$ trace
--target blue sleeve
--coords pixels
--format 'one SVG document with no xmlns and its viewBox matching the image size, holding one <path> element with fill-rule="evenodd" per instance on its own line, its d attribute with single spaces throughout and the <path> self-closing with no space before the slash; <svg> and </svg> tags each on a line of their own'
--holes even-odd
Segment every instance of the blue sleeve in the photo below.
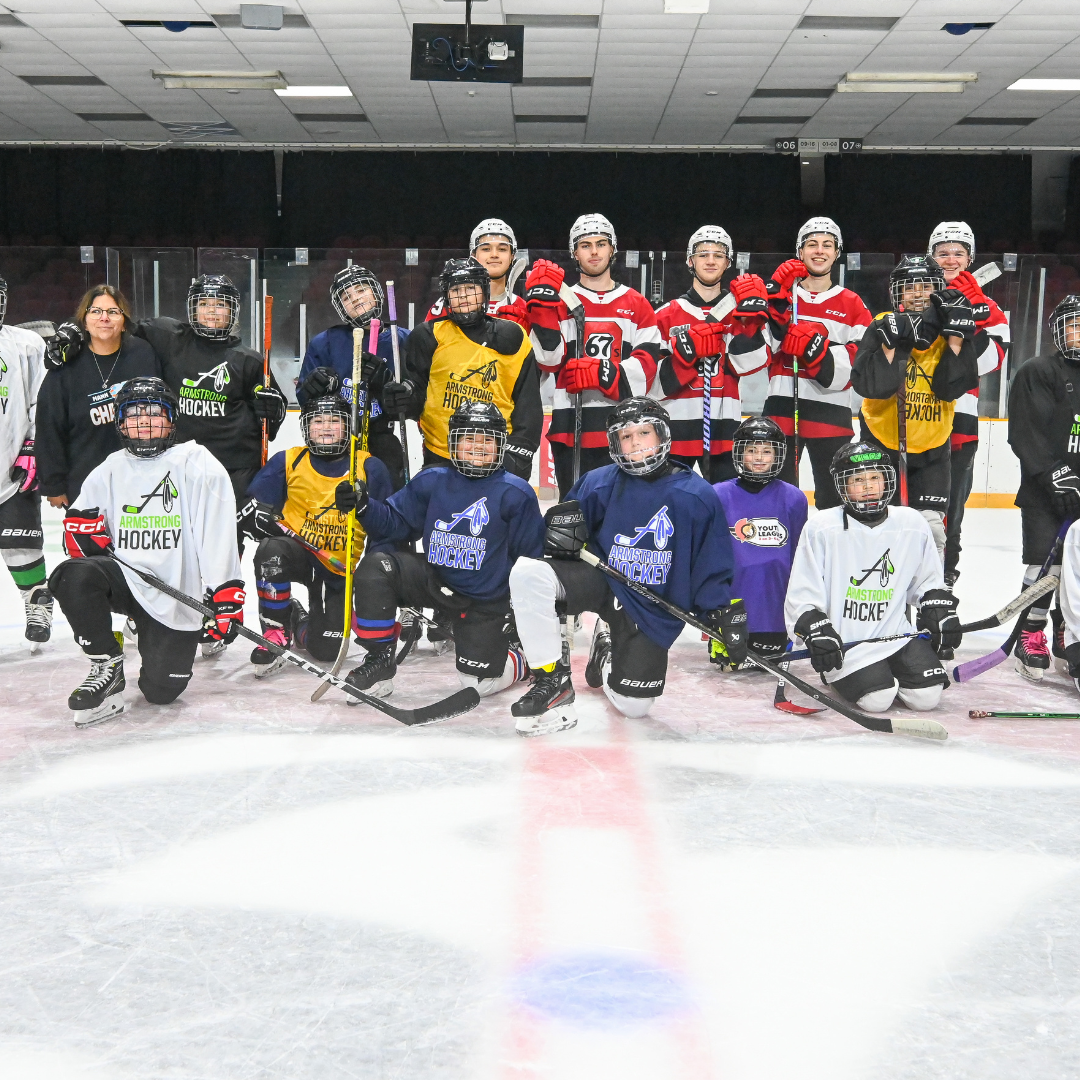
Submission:
<svg viewBox="0 0 1080 1080">
<path fill-rule="evenodd" d="M 286 451 L 280 451 L 272 456 L 251 481 L 247 489 L 247 495 L 272 506 L 280 513 L 287 499 L 287 485 L 285 473 Z"/>
<path fill-rule="evenodd" d="M 393 493 L 393 486 L 387 469 L 382 461 L 374 457 L 369 457 L 364 464 L 365 479 L 368 486 L 369 498 L 384 503 Z M 366 514 L 363 523 L 369 538 L 368 551 L 393 551 L 395 546 L 393 539 L 378 539 L 369 528 Z"/>
<path fill-rule="evenodd" d="M 385 499 L 370 498 L 362 520 L 365 530 L 376 543 L 414 540 L 422 535 L 429 501 L 431 496 L 430 483 L 425 477 L 421 483 L 421 474 L 399 491 Z"/>
<path fill-rule="evenodd" d="M 718 497 L 700 500 L 695 531 L 701 537 L 692 556 L 691 583 L 692 606 L 696 611 L 703 612 L 726 606 L 731 600 L 730 587 L 734 576 L 735 560 L 725 513 Z"/>
<path fill-rule="evenodd" d="M 535 493 L 530 489 L 528 493 L 522 492 L 520 498 L 512 502 L 508 500 L 509 507 L 513 512 L 508 531 L 508 548 L 510 563 L 521 557 L 542 559 L 545 530 L 544 522 Z"/>
<path fill-rule="evenodd" d="M 300 388 L 308 376 L 318 367 L 332 367 L 327 350 L 327 336 L 325 332 L 315 336 L 309 343 L 297 380 L 297 400 L 300 405 L 304 404 L 306 396 L 300 394 Z"/>
<path fill-rule="evenodd" d="M 565 501 L 579 500 L 586 521 L 596 554 L 602 557 L 607 556 L 602 546 L 595 539 L 597 531 L 604 518 L 609 490 L 592 481 L 597 471 L 593 470 L 581 477 L 567 493 Z"/>
</svg>

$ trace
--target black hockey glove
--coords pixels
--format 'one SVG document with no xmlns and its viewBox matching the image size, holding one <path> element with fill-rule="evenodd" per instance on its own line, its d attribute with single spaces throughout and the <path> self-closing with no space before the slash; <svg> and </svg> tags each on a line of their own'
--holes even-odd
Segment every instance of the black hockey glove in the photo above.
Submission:
<svg viewBox="0 0 1080 1080">
<path fill-rule="evenodd" d="M 72 322 L 64 322 L 57 327 L 55 335 L 46 340 L 44 359 L 46 367 L 53 369 L 59 369 L 66 363 L 76 357 L 81 350 L 84 340 L 84 335 L 80 326 Z"/>
<path fill-rule="evenodd" d="M 366 482 L 358 477 L 353 486 L 347 479 L 340 482 L 335 489 L 335 508 L 341 513 L 346 515 L 355 510 L 358 516 L 364 513 L 368 505 L 368 492 Z"/>
<path fill-rule="evenodd" d="M 1048 485 L 1056 513 L 1063 518 L 1080 518 L 1080 477 L 1066 464 L 1057 467 L 1051 472 Z"/>
<path fill-rule="evenodd" d="M 817 609 L 811 609 L 801 615 L 795 626 L 795 632 L 805 643 L 811 654 L 811 663 L 816 672 L 821 673 L 842 669 L 844 657 L 841 638 L 824 612 Z"/>
<path fill-rule="evenodd" d="M 921 630 L 928 630 L 931 634 L 931 645 L 935 652 L 943 648 L 956 649 L 961 645 L 962 637 L 957 609 L 958 599 L 946 589 L 932 589 L 924 593 L 920 601 L 917 619 L 917 627 Z"/>
<path fill-rule="evenodd" d="M 919 317 L 903 312 L 888 312 L 875 320 L 872 326 L 883 348 L 894 349 L 898 347 L 910 349 L 915 347 L 918 336 Z"/>
<path fill-rule="evenodd" d="M 963 293 L 955 289 L 947 289 L 943 291 L 931 293 L 930 302 L 923 317 L 933 310 L 936 314 L 936 320 L 940 334 L 948 337 L 973 338 L 976 329 L 974 317 L 970 303 Z"/>
<path fill-rule="evenodd" d="M 407 380 L 400 382 L 389 382 L 384 385 L 381 392 L 382 407 L 387 413 L 395 416 L 402 413 L 407 412 L 413 401 L 415 387 L 411 381 Z"/>
<path fill-rule="evenodd" d="M 267 538 L 284 535 L 277 521 L 277 513 L 271 505 L 259 501 L 252 497 L 237 513 L 237 522 L 242 533 L 256 541 Z"/>
<path fill-rule="evenodd" d="M 544 519 L 546 529 L 543 552 L 545 557 L 561 559 L 569 559 L 576 558 L 589 539 L 589 532 L 580 503 L 576 500 L 569 500 L 551 507 L 547 512 Z"/>
<path fill-rule="evenodd" d="M 298 388 L 298 396 L 306 400 L 338 394 L 341 388 L 342 382 L 341 378 L 333 369 L 326 367 L 318 367 L 312 371 Z"/>
<path fill-rule="evenodd" d="M 719 634 L 720 641 L 713 639 L 710 643 L 710 661 L 719 664 L 723 670 L 736 670 L 746 662 L 748 653 L 747 611 L 744 602 L 737 598 L 726 607 L 705 612 L 703 620 L 708 626 Z"/>
<path fill-rule="evenodd" d="M 267 421 L 272 425 L 280 424 L 284 420 L 287 409 L 287 400 L 281 392 L 273 387 L 265 387 L 260 385 L 256 387 L 253 393 L 253 407 L 256 418 Z"/>
</svg>

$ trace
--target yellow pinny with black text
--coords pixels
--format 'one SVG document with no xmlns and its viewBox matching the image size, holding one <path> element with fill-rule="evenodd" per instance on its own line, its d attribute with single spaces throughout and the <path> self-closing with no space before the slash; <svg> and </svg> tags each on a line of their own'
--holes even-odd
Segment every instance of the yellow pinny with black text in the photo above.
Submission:
<svg viewBox="0 0 1080 1080">
<path fill-rule="evenodd" d="M 448 424 L 450 416 L 463 401 L 493 402 L 507 421 L 508 435 L 512 433 L 511 414 L 514 407 L 513 391 L 531 347 L 529 336 L 523 332 L 521 346 L 513 354 L 504 354 L 474 342 L 450 319 L 441 319 L 432 324 L 437 346 L 432 357 L 425 405 L 419 423 L 425 445 L 432 453 L 448 459 Z"/>
<path fill-rule="evenodd" d="M 907 448 L 910 453 L 919 453 L 936 448 L 949 440 L 952 433 L 955 402 L 938 399 L 931 388 L 933 376 L 947 346 L 944 337 L 939 337 L 927 350 L 912 350 L 908 361 L 906 376 L 906 428 Z M 882 399 L 863 399 L 861 413 L 873 436 L 883 445 L 894 450 L 899 448 L 897 413 L 897 397 Z"/>
<path fill-rule="evenodd" d="M 286 451 L 285 476 L 288 494 L 282 513 L 284 524 L 320 550 L 317 559 L 331 572 L 343 575 L 347 540 L 348 516 L 340 513 L 334 506 L 336 486 L 348 476 L 324 476 L 313 468 L 308 447 L 295 447 Z M 354 542 L 354 568 L 364 550 L 365 532 L 357 521 Z M 365 462 L 371 455 L 357 449 L 357 476 L 366 476 Z"/>
</svg>

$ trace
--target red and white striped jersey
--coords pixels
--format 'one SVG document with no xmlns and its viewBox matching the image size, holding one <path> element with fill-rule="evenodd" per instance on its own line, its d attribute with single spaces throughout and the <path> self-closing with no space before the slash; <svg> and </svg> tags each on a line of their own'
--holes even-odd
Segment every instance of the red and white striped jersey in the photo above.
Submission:
<svg viewBox="0 0 1080 1080">
<path fill-rule="evenodd" d="M 725 294 L 705 303 L 692 287 L 686 294 L 671 301 L 655 313 L 665 352 L 648 395 L 661 402 L 671 417 L 672 454 L 699 457 L 702 453 L 704 418 L 704 379 L 702 374 L 682 361 L 672 347 L 671 334 L 677 327 L 705 321 L 715 305 L 724 299 Z M 730 452 L 734 432 L 742 420 L 739 377 L 763 368 L 771 358 L 762 331 L 762 319 L 740 320 L 729 316 L 722 324 L 724 332 L 724 349 L 711 381 L 710 420 L 710 454 Z"/>
<path fill-rule="evenodd" d="M 596 292 L 578 284 L 569 286 L 582 300 L 585 316 L 585 340 L 582 355 L 598 360 L 610 358 L 619 364 L 619 399 L 646 394 L 655 377 L 662 350 L 660 333 L 652 306 L 639 292 L 621 284 L 606 292 Z M 562 321 L 561 340 L 556 348 L 534 353 L 541 370 L 554 372 L 556 377 L 551 423 L 548 436 L 550 442 L 573 446 L 574 412 L 572 399 L 565 389 L 564 374 L 568 342 L 575 342 L 576 330 L 573 318 Z M 606 426 L 614 401 L 596 389 L 582 394 L 582 447 L 587 448 L 607 448 Z"/>
<path fill-rule="evenodd" d="M 990 310 L 988 318 L 978 324 L 974 342 L 978 356 L 978 370 L 980 377 L 997 370 L 1001 367 L 1010 344 L 1010 327 L 1005 315 L 995 302 L 987 298 Z M 978 387 L 956 399 L 951 446 L 954 451 L 965 443 L 978 441 Z"/>
<path fill-rule="evenodd" d="M 524 299 L 513 292 L 508 292 L 502 296 L 489 301 L 487 307 L 487 314 L 493 317 L 506 319 L 519 323 L 528 333 L 530 326 Z M 440 296 L 430 307 L 424 321 L 432 321 L 443 316 L 445 306 L 443 297 Z"/>
<path fill-rule="evenodd" d="M 828 331 L 830 346 L 817 377 L 807 377 L 800 371 L 799 394 L 800 437 L 804 439 L 850 435 L 852 431 L 852 395 L 850 387 L 851 368 L 859 342 L 871 320 L 871 314 L 857 294 L 838 285 L 814 294 L 797 285 L 798 320 L 819 322 Z M 770 301 L 770 318 L 765 328 L 765 337 L 771 351 L 769 392 L 762 413 L 776 422 L 786 434 L 794 434 L 793 357 L 779 350 L 790 320 L 792 304 L 786 300 Z"/>
</svg>

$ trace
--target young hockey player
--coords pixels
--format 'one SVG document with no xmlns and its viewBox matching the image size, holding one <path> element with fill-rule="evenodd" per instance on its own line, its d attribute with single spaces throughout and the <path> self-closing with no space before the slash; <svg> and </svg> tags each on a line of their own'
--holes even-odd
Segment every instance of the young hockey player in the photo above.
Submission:
<svg viewBox="0 0 1080 1080">
<path fill-rule="evenodd" d="M 574 483 L 575 395 L 581 395 L 582 427 L 580 460 L 582 473 L 609 465 L 607 424 L 615 404 L 631 395 L 645 396 L 654 381 L 663 346 L 652 305 L 638 292 L 614 281 L 611 273 L 618 249 L 617 238 L 611 223 L 599 213 L 579 216 L 570 231 L 569 250 L 578 267 L 581 280 L 570 287 L 582 300 L 585 316 L 585 346 L 579 349 L 572 322 L 563 322 L 563 347 L 538 359 L 544 369 L 556 372 L 552 417 L 548 435 L 561 499 Z M 566 360 L 566 343 L 572 341 L 576 357 Z"/>
<path fill-rule="evenodd" d="M 519 324 L 486 314 L 490 283 L 487 270 L 472 258 L 447 261 L 440 280 L 448 314 L 418 327 L 408 336 L 404 381 L 388 383 L 383 390 L 383 409 L 395 416 L 404 411 L 411 419 L 417 419 L 423 436 L 425 464 L 449 465 L 448 420 L 462 402 L 493 403 L 507 422 L 505 470 L 527 481 L 531 475 L 532 459 L 539 444 L 543 420 L 538 371 L 529 337 Z"/>
<path fill-rule="evenodd" d="M 856 349 L 870 321 L 870 314 L 859 295 L 832 282 L 832 271 L 844 247 L 840 229 L 830 217 L 815 217 L 807 221 L 798 232 L 795 257 L 778 266 L 769 284 L 770 297 L 767 341 L 772 351 L 768 396 L 762 414 L 778 423 L 790 442 L 782 478 L 798 487 L 798 465 L 793 448 L 795 431 L 794 364 L 798 364 L 799 447 L 806 448 L 813 469 L 816 505 L 821 509 L 839 505 L 828 467 L 835 452 L 852 438 L 850 375 Z"/>
<path fill-rule="evenodd" d="M 975 255 L 975 240 L 971 228 L 964 221 L 942 221 L 931 233 L 927 252 L 941 267 L 946 287 L 961 290 L 971 306 L 976 329 L 974 338 L 979 377 L 1000 369 L 1010 343 L 1010 328 L 1004 313 L 996 303 L 985 294 L 969 270 Z M 950 588 L 959 577 L 958 563 L 961 550 L 961 531 L 966 502 L 972 488 L 974 460 L 978 445 L 978 387 L 965 393 L 956 400 L 951 439 L 950 492 L 946 516 L 945 581 Z"/>
<path fill-rule="evenodd" d="M 1058 610 L 1062 618 L 1059 664 L 1065 667 L 1075 686 L 1080 692 L 1080 524 L 1074 523 L 1069 528 L 1063 541 L 1058 596 Z M 1045 610 L 1042 617 L 1045 623 Z"/>
<path fill-rule="evenodd" d="M 779 658 L 788 645 L 783 606 L 794 556 L 808 513 L 807 498 L 800 489 L 779 479 L 787 450 L 786 438 L 777 424 L 765 417 L 749 417 L 733 434 L 733 459 L 738 478 L 715 484 L 733 542 L 735 566 L 732 594 L 744 598 L 748 617 L 749 647 L 766 658 Z M 727 669 L 728 659 L 715 641 L 709 643 L 710 659 Z"/>
<path fill-rule="evenodd" d="M 944 586 L 942 567 L 928 523 L 916 509 L 890 505 L 896 488 L 896 471 L 888 452 L 866 442 L 844 445 L 834 456 L 831 470 L 842 505 L 816 514 L 806 525 L 794 558 L 784 609 L 788 633 L 801 637 L 811 652 L 811 664 L 841 696 L 869 713 L 889 710 L 897 696 L 910 709 L 927 710 L 936 707 L 949 680 L 935 650 L 958 647 L 961 639 L 956 599 Z M 843 652 L 842 643 L 916 632 L 907 615 L 908 605 L 918 607 L 917 629 L 929 631 L 931 638 L 869 642 Z"/>
<path fill-rule="evenodd" d="M 1009 393 L 1008 441 L 1020 464 L 1021 481 L 1015 502 L 1021 511 L 1024 586 L 1034 581 L 1064 521 L 1080 518 L 1080 422 L 1075 418 L 1080 415 L 1080 295 L 1070 294 L 1061 300 L 1049 317 L 1054 349 L 1020 365 Z M 1050 595 L 1038 602 L 1025 621 L 1015 651 L 1016 670 L 1029 680 L 1038 681 L 1051 664 L 1044 630 L 1051 601 Z M 1060 656 L 1065 652 L 1060 630 L 1053 650 Z"/>
<path fill-rule="evenodd" d="M 183 692 L 191 677 L 193 660 L 203 631 L 214 640 L 231 640 L 242 620 L 245 596 L 236 541 L 235 498 L 227 471 L 204 446 L 195 442 L 175 443 L 179 412 L 177 395 L 160 379 L 139 377 L 127 381 L 115 395 L 116 423 L 124 449 L 113 453 L 84 479 L 80 499 L 85 509 L 69 508 L 64 521 L 64 543 L 69 558 L 54 569 L 48 583 L 91 665 L 90 673 L 68 698 L 75 725 L 80 727 L 104 721 L 124 710 L 123 652 L 111 630 L 111 612 L 122 613 L 135 623 L 142 664 L 138 687 L 151 704 L 169 704 Z M 141 576 L 108 556 L 114 553 L 129 564 L 149 572 L 190 596 L 205 594 L 203 602 L 215 611 L 206 619 L 149 585 Z"/>
<path fill-rule="evenodd" d="M 762 330 L 765 319 L 767 296 L 764 283 L 756 276 L 742 275 L 734 280 L 731 287 L 739 302 L 733 314 L 719 323 L 711 313 L 727 292 L 721 281 L 731 264 L 732 240 L 726 231 L 718 226 L 703 226 L 690 237 L 685 260 L 694 280 L 688 291 L 657 310 L 656 319 L 665 350 L 649 395 L 658 399 L 671 417 L 673 458 L 691 467 L 698 464 L 709 482 L 727 481 L 737 474 L 731 458 L 732 435 L 742 420 L 739 377 L 767 365 L 769 356 Z M 704 382 L 707 364 L 711 391 L 709 414 L 709 465 L 703 465 L 704 411 Z"/>
<path fill-rule="evenodd" d="M 970 304 L 960 290 L 946 289 L 940 266 L 930 257 L 912 256 L 903 258 L 890 274 L 890 293 L 895 310 L 878 315 L 860 343 L 852 373 L 852 387 L 864 398 L 860 414 L 863 440 L 888 450 L 895 467 L 906 470 L 907 493 L 897 492 L 902 501 L 921 512 L 929 524 L 943 560 L 946 540 L 945 517 L 950 491 L 951 436 L 956 399 L 979 384 L 974 320 Z M 902 390 L 906 405 L 903 438 L 898 427 L 898 393 Z"/>
<path fill-rule="evenodd" d="M 367 352 L 367 331 L 372 319 L 382 317 L 384 298 L 382 286 L 372 272 L 354 263 L 335 274 L 330 289 L 331 304 L 342 322 L 318 334 L 310 341 L 297 381 L 297 403 L 302 406 L 309 400 L 337 393 L 351 405 L 353 360 L 353 329 L 365 330 L 362 375 L 371 395 L 368 434 L 368 450 L 386 466 L 396 490 L 404 484 L 404 457 L 401 444 L 392 427 L 395 417 L 388 416 L 381 406 L 380 397 L 384 383 L 395 380 L 392 332 L 389 325 L 380 331 L 376 355 Z M 408 331 L 398 326 L 399 356 L 404 357 Z"/>
<path fill-rule="evenodd" d="M 273 454 L 247 490 L 250 499 L 238 515 L 244 532 L 259 542 L 254 557 L 262 634 L 276 644 L 291 647 L 294 641 L 317 661 L 334 661 L 341 645 L 346 606 L 344 578 L 348 527 L 347 516 L 335 509 L 335 489 L 348 473 L 351 423 L 350 406 L 337 394 L 306 400 L 300 415 L 304 445 Z M 374 498 L 387 499 L 394 489 L 384 463 L 358 448 L 357 470 Z M 286 662 L 260 645 L 250 654 L 256 677 L 264 677 L 284 668 Z M 292 595 L 293 581 L 307 588 L 309 612 Z M 365 537 L 362 527 L 354 535 L 355 563 L 363 553 Z"/>
<path fill-rule="evenodd" d="M 348 677 L 349 683 L 378 696 L 389 695 L 396 670 L 395 645 L 401 628 L 395 614 L 401 606 L 434 608 L 452 616 L 459 680 L 485 697 L 525 678 L 527 672 L 515 632 L 508 585 L 509 571 L 519 557 L 539 557 L 543 544 L 544 527 L 535 493 L 527 483 L 502 468 L 507 438 L 505 419 L 493 402 L 463 401 L 449 419 L 450 466 L 423 469 L 407 486 L 384 501 L 371 496 L 366 484 L 358 482 L 354 493 L 347 481 L 338 486 L 338 509 L 346 512 L 354 506 L 370 538 L 386 543 L 423 538 L 424 555 L 409 551 L 377 552 L 366 555 L 358 568 L 354 595 L 357 635 L 369 655 Z"/>
<path fill-rule="evenodd" d="M 671 432 L 666 412 L 655 400 L 635 396 L 619 404 L 610 414 L 608 431 L 613 464 L 587 473 L 570 491 L 568 500 L 548 510 L 542 558 L 533 555 L 518 560 L 510 574 L 510 589 L 520 637 L 536 682 L 512 707 L 519 735 L 537 736 L 573 727 L 577 722 L 569 661 L 563 654 L 559 615 L 594 611 L 598 616 L 586 672 L 587 684 L 602 688 L 611 704 L 627 717 L 644 717 L 664 690 L 668 651 L 685 624 L 577 558 L 585 544 L 615 567 L 680 607 L 694 610 L 721 634 L 730 664 L 738 665 L 746 659 L 745 606 L 729 596 L 734 564 L 724 511 L 709 485 L 684 465 L 670 460 Z"/>
<path fill-rule="evenodd" d="M 35 415 L 39 390 L 44 376 L 44 340 L 34 332 L 4 324 L 7 302 L 7 282 L 0 277 L 0 456 L 0 553 L 22 596 L 26 623 L 25 636 L 33 653 L 50 638 L 53 604 L 47 588 L 42 526 L 35 451 Z"/>
</svg>

